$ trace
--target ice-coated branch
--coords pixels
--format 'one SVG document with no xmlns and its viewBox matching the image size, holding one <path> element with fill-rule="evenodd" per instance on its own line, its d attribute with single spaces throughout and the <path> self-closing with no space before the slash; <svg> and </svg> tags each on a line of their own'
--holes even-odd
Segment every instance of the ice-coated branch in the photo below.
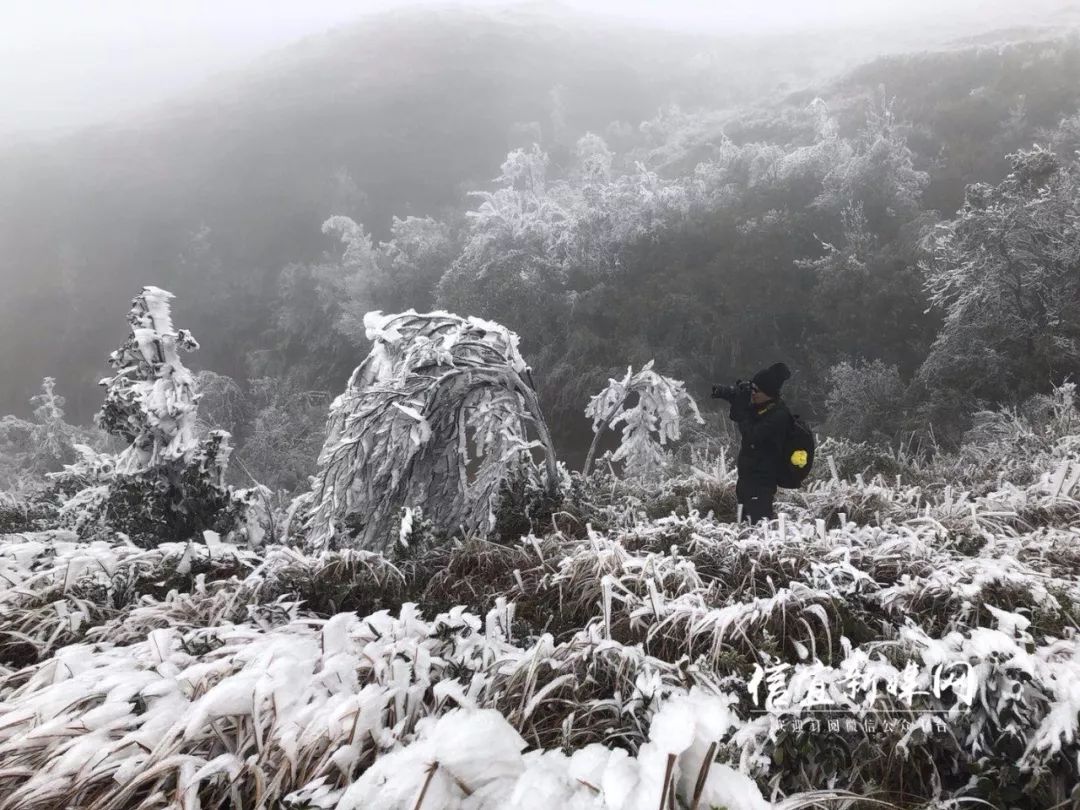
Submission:
<svg viewBox="0 0 1080 810">
<path fill-rule="evenodd" d="M 623 424 L 621 444 L 612 459 L 625 462 L 625 468 L 631 475 L 648 477 L 664 466 L 663 447 L 670 440 L 678 440 L 680 433 L 680 406 L 685 405 L 698 423 L 703 421 L 695 402 L 685 390 L 683 382 L 662 376 L 652 370 L 653 361 L 648 361 L 636 375 L 629 366 L 622 380 L 609 379 L 609 385 L 590 400 L 584 414 L 593 420 L 594 437 L 589 449 L 582 474 L 589 475 L 600 440 L 607 429 Z M 633 408 L 626 409 L 626 405 L 635 394 L 639 400 Z"/>
</svg>

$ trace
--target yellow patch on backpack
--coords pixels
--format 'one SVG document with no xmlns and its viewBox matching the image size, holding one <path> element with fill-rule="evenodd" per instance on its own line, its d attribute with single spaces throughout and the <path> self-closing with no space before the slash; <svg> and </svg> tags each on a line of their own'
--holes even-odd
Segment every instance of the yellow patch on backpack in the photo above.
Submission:
<svg viewBox="0 0 1080 810">
<path fill-rule="evenodd" d="M 800 468 L 805 467 L 808 461 L 808 456 L 806 450 L 795 450 L 790 457 L 790 461 L 793 466 Z"/>
</svg>

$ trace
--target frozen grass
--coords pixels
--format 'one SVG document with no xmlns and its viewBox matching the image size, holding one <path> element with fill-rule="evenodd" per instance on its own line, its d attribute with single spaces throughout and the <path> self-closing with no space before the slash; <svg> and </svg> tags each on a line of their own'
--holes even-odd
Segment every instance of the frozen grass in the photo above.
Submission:
<svg viewBox="0 0 1080 810">
<path fill-rule="evenodd" d="M 1080 781 L 1080 567 L 1080 485 L 1071 479 L 1080 461 L 1074 434 L 999 429 L 992 450 L 917 462 L 896 456 L 854 469 L 869 451 L 842 447 L 835 480 L 824 456 L 814 484 L 781 500 L 783 519 L 753 530 L 729 523 L 735 475 L 723 460 L 697 457 L 678 476 L 650 484 L 620 482 L 601 472 L 575 485 L 564 504 L 525 520 L 532 533 L 409 546 L 390 558 L 357 550 L 307 554 L 277 545 L 255 551 L 223 544 L 168 544 L 146 551 L 122 541 L 85 543 L 69 532 L 6 535 L 0 543 L 0 808 L 317 807 L 394 809 L 637 808 L 946 807 L 952 801 L 1030 808 L 1068 806 Z M 932 668 L 971 667 L 971 681 L 933 693 Z M 836 728 L 812 713 L 823 692 L 832 700 L 833 718 L 862 725 Z M 771 673 L 780 673 L 769 708 L 759 705 Z M 784 715 L 806 722 L 796 728 L 780 724 Z"/>
</svg>

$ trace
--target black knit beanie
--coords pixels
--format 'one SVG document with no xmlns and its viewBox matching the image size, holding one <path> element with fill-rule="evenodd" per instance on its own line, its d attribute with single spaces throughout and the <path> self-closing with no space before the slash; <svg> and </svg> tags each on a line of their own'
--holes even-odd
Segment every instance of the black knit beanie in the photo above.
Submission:
<svg viewBox="0 0 1080 810">
<path fill-rule="evenodd" d="M 764 370 L 758 372 L 752 379 L 753 384 L 759 389 L 771 397 L 778 397 L 782 385 L 790 376 L 790 371 L 784 363 L 779 362 Z"/>
</svg>

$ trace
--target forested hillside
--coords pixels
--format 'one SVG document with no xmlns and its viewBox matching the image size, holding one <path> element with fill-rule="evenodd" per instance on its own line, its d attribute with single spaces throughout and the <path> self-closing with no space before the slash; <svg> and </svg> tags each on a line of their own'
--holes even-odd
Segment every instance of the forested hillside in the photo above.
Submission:
<svg viewBox="0 0 1080 810">
<path fill-rule="evenodd" d="M 207 345 L 198 362 L 246 390 L 337 393 L 367 344 L 342 324 L 341 310 L 442 306 L 498 319 L 521 334 L 561 444 L 576 444 L 580 395 L 625 363 L 661 358 L 700 394 L 711 380 L 745 374 L 777 354 L 794 361 L 798 396 L 821 419 L 833 366 L 880 360 L 905 390 L 928 354 L 945 310 L 926 312 L 925 241 L 935 223 L 955 218 L 968 183 L 1002 181 L 1015 150 L 1045 143 L 1070 162 L 1080 74 L 1077 40 L 1058 27 L 1002 32 L 854 64 L 875 47 L 852 33 L 848 48 L 826 47 L 824 36 L 743 42 L 555 21 L 524 11 L 499 17 L 448 11 L 427 20 L 401 14 L 311 39 L 257 67 L 128 122 L 49 143 L 25 145 L 0 157 L 0 237 L 6 290 L 0 321 L 4 385 L 2 410 L 25 414 L 44 374 L 56 375 L 74 418 L 85 421 L 95 409 L 98 358 L 117 339 L 115 302 L 150 280 L 180 295 L 188 322 Z M 319 226 L 333 215 L 348 216 L 373 238 L 370 270 L 344 266 L 341 252 Z M 520 222 L 499 224 L 514 187 Z M 1040 368 L 1038 390 L 1060 380 L 1060 366 Z M 1031 392 L 1007 383 L 998 389 L 1009 400 Z M 239 436 L 252 426 L 229 424 Z"/>
</svg>

